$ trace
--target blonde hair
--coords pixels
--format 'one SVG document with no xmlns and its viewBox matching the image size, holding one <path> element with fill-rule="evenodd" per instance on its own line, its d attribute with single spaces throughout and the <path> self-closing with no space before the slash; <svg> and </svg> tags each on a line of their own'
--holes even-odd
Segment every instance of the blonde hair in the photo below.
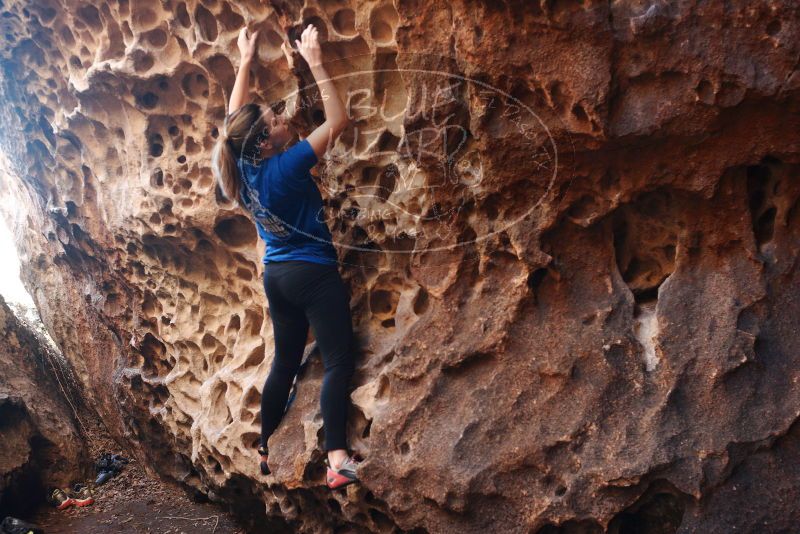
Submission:
<svg viewBox="0 0 800 534">
<path fill-rule="evenodd" d="M 247 103 L 225 117 L 222 129 L 212 152 L 212 171 L 222 192 L 227 199 L 240 204 L 241 179 L 237 166 L 237 160 L 243 157 L 256 160 L 260 152 L 259 143 L 269 132 L 267 124 L 264 118 L 264 109 L 261 105 L 253 103 Z"/>
</svg>

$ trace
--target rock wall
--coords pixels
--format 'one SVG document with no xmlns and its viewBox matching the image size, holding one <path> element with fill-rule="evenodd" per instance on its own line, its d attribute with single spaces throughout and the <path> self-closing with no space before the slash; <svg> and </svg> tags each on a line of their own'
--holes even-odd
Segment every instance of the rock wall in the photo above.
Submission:
<svg viewBox="0 0 800 534">
<path fill-rule="evenodd" d="M 779 462 L 797 450 L 800 391 L 798 248 L 800 238 L 798 8 L 792 1 L 729 2 L 456 0 L 452 2 L 323 0 L 255 2 L 119 0 L 97 4 L 9 1 L 2 5 L 2 148 L 6 155 L 3 196 L 21 210 L 8 217 L 17 228 L 26 281 L 45 321 L 78 373 L 102 419 L 159 472 L 255 518 L 265 512 L 271 531 L 325 532 L 347 525 L 352 531 L 503 532 L 722 532 L 781 532 L 797 522 L 798 471 Z M 261 283 L 260 246 L 251 221 L 215 191 L 209 160 L 237 67 L 236 36 L 243 23 L 262 31 L 252 88 L 257 99 L 306 103 L 308 77 L 289 68 L 278 46 L 308 21 L 320 26 L 327 66 L 346 98 L 353 122 L 317 171 L 361 343 L 349 430 L 353 449 L 365 457 L 361 485 L 333 494 L 324 487 L 318 400 L 322 366 L 314 358 L 285 421 L 270 441 L 275 473 L 263 478 L 256 469 L 260 387 L 272 361 L 272 329 Z M 302 113 L 308 123 L 321 118 L 312 97 Z"/>
<path fill-rule="evenodd" d="M 64 360 L 13 313 L 4 300 L 0 298 L 0 402 L 0 516 L 25 517 L 47 497 L 47 489 L 52 486 L 67 487 L 91 472 L 88 454 L 84 447 L 78 419 L 75 415 L 75 403 L 82 407 L 75 383 Z"/>
</svg>

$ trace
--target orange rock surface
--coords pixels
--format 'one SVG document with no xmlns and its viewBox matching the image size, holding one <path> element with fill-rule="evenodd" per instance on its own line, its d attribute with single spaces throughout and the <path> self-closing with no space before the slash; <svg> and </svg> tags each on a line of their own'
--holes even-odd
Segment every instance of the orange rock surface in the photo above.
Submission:
<svg viewBox="0 0 800 534">
<path fill-rule="evenodd" d="M 797 525 L 799 386 L 800 115 L 800 13 L 792 0 L 733 2 L 455 0 L 451 2 L 318 0 L 257 2 L 121 0 L 99 3 L 8 0 L 2 4 L 0 145 L 6 218 L 16 230 L 25 280 L 47 324 L 112 433 L 128 442 L 154 472 L 176 479 L 252 518 L 267 515 L 271 531 L 324 532 L 566 532 L 785 532 Z M 351 302 L 361 348 L 348 430 L 354 451 L 365 457 L 359 485 L 331 494 L 325 486 L 318 401 L 322 370 L 317 356 L 301 379 L 297 398 L 270 442 L 272 476 L 258 474 L 259 393 L 272 360 L 272 329 L 262 285 L 261 247 L 251 220 L 216 192 L 209 161 L 237 69 L 236 37 L 242 25 L 261 30 L 251 89 L 257 100 L 298 103 L 313 93 L 300 64 L 292 71 L 279 48 L 284 37 L 308 22 L 319 26 L 326 65 L 347 103 L 352 123 L 316 171 Z M 307 125 L 321 118 L 312 98 L 301 117 Z"/>
</svg>

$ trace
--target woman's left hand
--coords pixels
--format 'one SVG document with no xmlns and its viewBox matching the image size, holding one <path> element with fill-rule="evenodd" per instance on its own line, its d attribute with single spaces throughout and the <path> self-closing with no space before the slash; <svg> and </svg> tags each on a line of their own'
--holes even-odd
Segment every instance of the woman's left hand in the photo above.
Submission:
<svg viewBox="0 0 800 534">
<path fill-rule="evenodd" d="M 255 55 L 257 39 L 259 31 L 254 31 L 248 39 L 247 34 L 247 28 L 243 27 L 240 31 L 237 43 L 241 55 L 242 61 L 251 61 Z"/>
</svg>

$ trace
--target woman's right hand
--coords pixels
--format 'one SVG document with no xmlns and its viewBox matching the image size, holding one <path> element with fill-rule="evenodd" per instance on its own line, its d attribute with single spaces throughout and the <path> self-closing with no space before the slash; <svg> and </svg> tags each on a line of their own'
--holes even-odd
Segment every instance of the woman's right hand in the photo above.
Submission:
<svg viewBox="0 0 800 534">
<path fill-rule="evenodd" d="M 318 31 L 313 25 L 309 25 L 303 31 L 299 40 L 294 40 L 299 52 L 311 68 L 322 65 L 322 54 L 318 38 Z"/>
<path fill-rule="evenodd" d="M 246 62 L 252 61 L 255 54 L 258 35 L 258 31 L 253 32 L 249 38 L 247 35 L 247 27 L 242 27 L 237 40 L 237 44 L 240 52 L 241 58 L 243 62 L 248 61 Z"/>
</svg>

